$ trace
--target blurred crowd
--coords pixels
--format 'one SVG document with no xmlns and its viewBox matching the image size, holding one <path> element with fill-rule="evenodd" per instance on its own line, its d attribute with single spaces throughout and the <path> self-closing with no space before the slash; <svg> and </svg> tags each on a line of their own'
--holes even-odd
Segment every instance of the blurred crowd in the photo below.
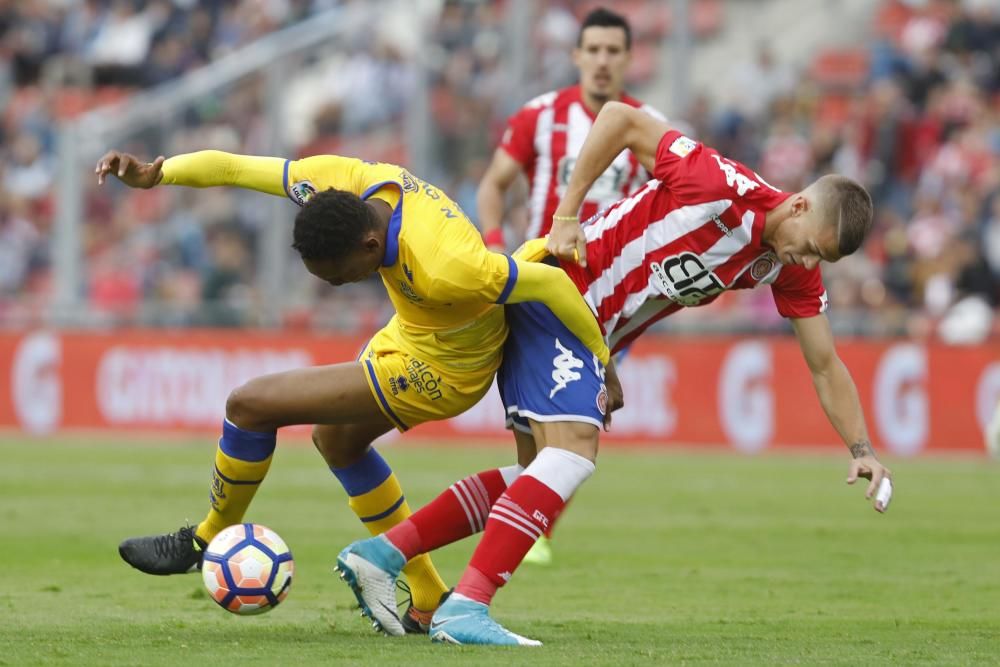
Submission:
<svg viewBox="0 0 1000 667">
<path fill-rule="evenodd" d="M 729 95 L 716 107 L 701 97 L 686 115 L 700 137 L 728 155 L 755 167 L 775 187 L 795 191 L 820 174 L 836 171 L 857 178 L 870 189 L 876 208 L 875 229 L 860 254 L 823 268 L 830 298 L 832 322 L 842 331 L 869 334 L 902 334 L 920 338 L 933 337 L 953 343 L 975 342 L 998 333 L 994 316 L 1000 295 L 1000 5 L 992 0 L 883 0 L 875 14 L 873 39 L 854 47 L 821 53 L 801 71 L 777 62 L 764 43 L 752 61 L 737 69 L 727 87 Z M 758 302 L 760 319 L 774 314 L 763 294 L 733 294 L 729 301 Z"/>
<path fill-rule="evenodd" d="M 428 38 L 414 44 L 415 30 L 405 21 L 376 20 L 363 2 L 288 0 L 45 0 L 29 3 L 0 1 L 0 327 L 45 321 L 53 289 L 49 243 L 56 183 L 53 129 L 59 120 L 162 83 L 314 13 L 341 8 L 353 23 L 349 38 L 297 67 L 286 94 L 285 144 L 292 156 L 331 152 L 408 164 L 407 112 L 421 76 L 428 82 L 432 168 L 420 175 L 443 186 L 475 221 L 475 188 L 509 114 L 534 95 L 575 81 L 571 56 L 580 17 L 599 3 L 558 1 L 530 3 L 530 57 L 517 59 L 508 52 L 510 2 L 455 1 L 409 3 L 425 10 Z M 775 186 L 794 191 L 820 173 L 839 171 L 864 181 L 876 201 L 876 229 L 859 255 L 824 268 L 834 323 L 843 333 L 930 335 L 965 343 L 991 335 L 1000 291 L 1000 9 L 989 0 L 881 0 L 872 38 L 854 47 L 816 54 L 816 61 L 795 66 L 779 62 L 765 44 L 732 73 L 723 95 L 699 95 L 681 117 L 699 139 L 752 166 Z M 96 323 L 234 326 L 259 323 L 263 305 L 256 272 L 263 226 L 275 223 L 259 200 L 221 191 L 190 193 L 178 188 L 133 191 L 88 188 L 84 210 L 84 298 Z M 252 77 L 121 146 L 146 157 L 211 147 L 247 153 L 267 153 L 264 80 Z M 282 325 L 368 330 L 387 316 L 386 304 L 376 283 L 332 291 L 289 261 Z M 658 53 L 673 29 L 665 3 L 614 2 L 635 27 L 630 87 L 655 106 Z M 778 326 L 766 289 L 722 298 L 719 308 L 727 328 Z M 724 1 L 694 2 L 695 37 L 708 40 L 725 27 Z M 523 205 L 510 214 L 515 228 L 524 220 Z"/>
</svg>

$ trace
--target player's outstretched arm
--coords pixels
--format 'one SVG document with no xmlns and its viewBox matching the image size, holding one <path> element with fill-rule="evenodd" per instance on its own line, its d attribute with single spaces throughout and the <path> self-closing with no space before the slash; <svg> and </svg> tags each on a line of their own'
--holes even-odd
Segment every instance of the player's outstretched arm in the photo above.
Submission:
<svg viewBox="0 0 1000 667">
<path fill-rule="evenodd" d="M 505 209 L 505 194 L 521 171 L 521 165 L 502 148 L 497 148 L 491 162 L 483 176 L 477 190 L 477 208 L 480 227 L 485 243 L 490 250 L 497 252 L 504 252 L 502 225 Z"/>
<path fill-rule="evenodd" d="M 670 129 L 669 125 L 640 109 L 618 102 L 608 102 L 601 110 L 583 143 L 564 194 L 554 215 L 548 245 L 549 252 L 561 259 L 578 262 L 583 265 L 587 264 L 586 244 L 577 216 L 588 191 L 597 179 L 623 150 L 628 148 L 647 172 L 652 173 L 656 162 L 656 148 L 664 134 Z"/>
<path fill-rule="evenodd" d="M 238 155 L 215 150 L 206 150 L 167 158 L 159 157 L 152 163 L 146 163 L 127 153 L 116 151 L 109 151 L 99 160 L 95 170 L 99 184 L 104 182 L 106 176 L 111 173 L 131 187 L 149 188 L 159 184 L 180 185 L 194 187 L 237 186 L 284 197 L 284 170 L 285 160 L 281 158 Z"/>
<path fill-rule="evenodd" d="M 888 499 L 891 495 L 891 471 L 877 459 L 869 438 L 863 412 L 857 390 L 848 370 L 836 353 L 832 332 L 827 317 L 822 314 L 813 317 L 792 319 L 792 324 L 811 374 L 821 404 L 831 423 L 850 450 L 852 458 L 847 479 L 847 484 L 852 484 L 860 477 L 870 481 L 867 487 L 865 497 L 869 499 L 875 497 L 874 504 L 875 511 L 884 512 L 888 509 Z"/>
</svg>

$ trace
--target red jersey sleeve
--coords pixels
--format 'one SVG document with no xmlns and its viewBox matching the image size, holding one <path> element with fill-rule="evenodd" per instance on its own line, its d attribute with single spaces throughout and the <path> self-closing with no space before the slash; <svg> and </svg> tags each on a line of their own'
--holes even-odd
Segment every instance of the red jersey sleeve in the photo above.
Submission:
<svg viewBox="0 0 1000 667">
<path fill-rule="evenodd" d="M 724 173 L 720 169 L 720 156 L 715 150 L 673 129 L 664 134 L 658 145 L 655 161 L 653 176 L 667 187 L 679 201 L 704 201 L 708 199 L 733 197 L 733 189 L 727 185 Z"/>
<path fill-rule="evenodd" d="M 808 270 L 801 266 L 792 265 L 783 267 L 777 278 L 771 286 L 774 300 L 779 314 L 787 318 L 803 318 L 812 317 L 824 312 L 827 307 L 827 294 L 823 284 L 819 267 Z"/>
<path fill-rule="evenodd" d="M 716 199 L 741 199 L 765 209 L 771 208 L 788 196 L 765 182 L 754 172 L 741 163 L 723 157 L 714 149 L 684 135 L 676 130 L 668 130 L 660 140 L 656 154 L 653 177 L 658 180 L 681 202 L 699 203 Z"/>
<path fill-rule="evenodd" d="M 527 169 L 534 162 L 536 155 L 534 144 L 535 131 L 540 108 L 530 107 L 524 107 L 508 119 L 507 127 L 501 139 L 500 147 Z"/>
</svg>

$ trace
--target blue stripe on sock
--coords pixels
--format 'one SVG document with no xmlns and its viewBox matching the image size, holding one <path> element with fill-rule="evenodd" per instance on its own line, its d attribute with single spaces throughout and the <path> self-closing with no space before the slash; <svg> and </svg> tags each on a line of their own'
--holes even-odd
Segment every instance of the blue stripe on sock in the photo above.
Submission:
<svg viewBox="0 0 1000 667">
<path fill-rule="evenodd" d="M 370 447 L 361 460 L 349 466 L 342 468 L 331 468 L 331 472 L 335 475 L 350 497 L 362 495 L 375 489 L 388 479 L 392 472 L 388 464 L 374 448 Z"/>
<path fill-rule="evenodd" d="M 388 509 L 378 514 L 359 518 L 363 522 L 372 522 L 380 520 L 390 515 L 400 507 L 405 501 L 405 496 L 401 495 L 399 499 Z"/>
<path fill-rule="evenodd" d="M 223 425 L 223 434 L 219 446 L 223 453 L 232 458 L 244 461 L 253 462 L 264 461 L 273 454 L 276 444 L 276 432 L 252 432 L 241 429 L 226 419 Z"/>
</svg>

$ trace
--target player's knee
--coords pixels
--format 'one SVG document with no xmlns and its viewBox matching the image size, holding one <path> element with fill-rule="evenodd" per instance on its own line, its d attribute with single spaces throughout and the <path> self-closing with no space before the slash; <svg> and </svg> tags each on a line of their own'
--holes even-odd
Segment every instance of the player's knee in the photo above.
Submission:
<svg viewBox="0 0 1000 667">
<path fill-rule="evenodd" d="M 335 462 L 339 460 L 336 437 L 331 431 L 330 427 L 322 425 L 314 425 L 311 432 L 311 438 L 314 445 L 320 454 L 326 461 L 332 465 L 331 461 Z"/>
<path fill-rule="evenodd" d="M 255 379 L 248 382 L 235 389 L 230 393 L 226 403 L 226 418 L 241 429 L 252 431 L 266 431 L 273 430 L 278 427 L 270 421 L 266 408 L 266 396 L 265 389 L 259 379 Z"/>
<path fill-rule="evenodd" d="M 357 428 L 329 425 L 315 425 L 312 430 L 311 436 L 313 444 L 329 466 L 335 468 L 344 468 L 354 464 L 364 456 L 372 442 L 372 437 L 359 432 Z"/>
<path fill-rule="evenodd" d="M 549 446 L 567 450 L 585 458 L 596 465 L 599 441 L 599 429 L 591 424 L 582 422 L 539 422 L 531 421 L 536 443 L 541 447 Z"/>
</svg>

